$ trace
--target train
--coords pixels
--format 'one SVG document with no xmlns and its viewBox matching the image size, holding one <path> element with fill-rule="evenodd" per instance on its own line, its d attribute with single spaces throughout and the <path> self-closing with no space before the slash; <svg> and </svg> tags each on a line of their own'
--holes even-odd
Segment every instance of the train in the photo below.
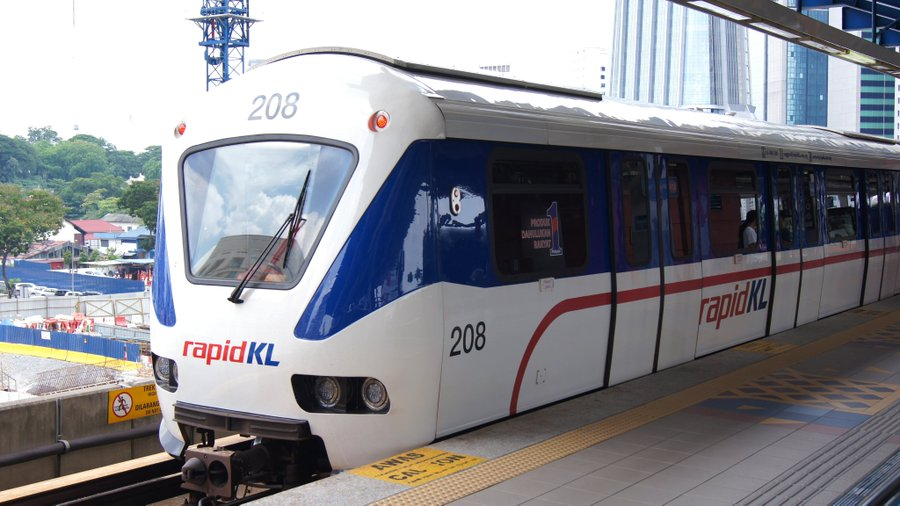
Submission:
<svg viewBox="0 0 900 506">
<path fill-rule="evenodd" d="M 565 399 L 621 383 L 900 293 L 900 171 L 900 148 L 894 140 L 815 127 L 778 125 L 746 118 L 612 100 L 595 93 L 413 63 L 362 50 L 332 47 L 308 49 L 280 55 L 198 98 L 164 145 L 152 300 L 151 351 L 162 420 L 159 434 L 163 449 L 183 462 L 184 487 L 207 497 L 229 499 L 241 483 L 283 488 L 382 459 L 460 432 Z M 215 441 L 234 433 L 253 437 L 247 447 L 231 451 Z"/>
</svg>

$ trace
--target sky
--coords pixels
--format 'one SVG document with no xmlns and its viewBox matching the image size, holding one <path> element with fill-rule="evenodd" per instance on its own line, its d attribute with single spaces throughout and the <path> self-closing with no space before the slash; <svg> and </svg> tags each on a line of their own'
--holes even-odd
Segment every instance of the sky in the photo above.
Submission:
<svg viewBox="0 0 900 506">
<path fill-rule="evenodd" d="M 25 137 L 28 127 L 51 127 L 65 140 L 78 133 L 102 137 L 120 149 L 141 152 L 148 146 L 162 144 L 180 119 L 179 111 L 195 96 L 206 92 L 206 71 L 199 27 L 188 19 L 200 16 L 201 0 L 0 0 L 4 21 L 0 36 L 0 135 Z M 615 0 L 560 0 L 553 2 L 530 0 L 459 0 L 435 4 L 405 0 L 368 1 L 350 0 L 334 1 L 252 0 L 249 15 L 259 21 L 250 28 L 250 45 L 245 51 L 245 61 L 262 60 L 289 51 L 316 46 L 345 46 L 363 49 L 414 62 L 471 70 L 479 65 L 515 64 L 522 70 L 518 78 L 576 87 L 559 69 L 566 56 L 585 48 L 611 48 Z"/>
</svg>

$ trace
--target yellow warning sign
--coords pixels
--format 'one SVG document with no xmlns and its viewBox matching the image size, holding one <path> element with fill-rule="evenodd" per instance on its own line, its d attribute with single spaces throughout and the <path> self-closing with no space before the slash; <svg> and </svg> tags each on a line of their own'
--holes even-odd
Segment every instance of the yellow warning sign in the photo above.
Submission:
<svg viewBox="0 0 900 506">
<path fill-rule="evenodd" d="M 158 398 L 154 384 L 110 391 L 108 395 L 108 424 L 155 415 L 160 413 Z"/>
<path fill-rule="evenodd" d="M 349 472 L 362 476 L 409 486 L 417 486 L 455 473 L 483 462 L 484 458 L 471 456 L 424 447 L 401 454 L 395 455 L 385 460 L 354 469 Z"/>
</svg>

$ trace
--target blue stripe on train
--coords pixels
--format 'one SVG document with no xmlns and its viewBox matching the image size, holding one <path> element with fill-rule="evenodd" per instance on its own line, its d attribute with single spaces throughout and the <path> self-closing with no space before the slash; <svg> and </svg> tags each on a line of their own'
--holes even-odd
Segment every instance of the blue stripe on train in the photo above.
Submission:
<svg viewBox="0 0 900 506">
<path fill-rule="evenodd" d="M 160 199 L 158 215 L 155 252 L 154 280 L 151 289 L 154 311 L 159 322 L 165 326 L 174 326 L 176 322 L 176 316 L 171 287 L 171 280 L 167 258 L 166 235 L 162 199 Z"/>
<path fill-rule="evenodd" d="M 412 146 L 400 161 L 354 229 L 295 328 L 294 334 L 299 338 L 311 340 L 322 340 L 345 328 L 362 317 L 408 293 L 433 283 L 437 280 L 433 217 L 430 179 L 431 165 L 430 146 L 429 142 L 419 142 Z"/>
<path fill-rule="evenodd" d="M 499 143 L 455 140 L 418 141 L 409 148 L 377 194 L 353 231 L 295 327 L 294 336 L 308 340 L 324 340 L 372 312 L 411 292 L 440 281 L 476 287 L 491 287 L 503 284 L 497 277 L 490 255 L 491 247 L 487 209 L 487 163 Z M 605 200 L 606 182 L 598 176 L 603 163 L 600 152 L 585 150 L 566 150 L 579 152 L 584 162 L 587 180 L 588 210 L 606 209 L 598 200 Z M 589 241 L 589 259 L 585 269 L 575 275 L 609 271 L 608 247 L 605 240 Z M 608 238 L 605 219 L 591 217 L 588 238 Z M 459 215 L 451 215 L 449 195 L 454 186 L 463 191 Z"/>
</svg>

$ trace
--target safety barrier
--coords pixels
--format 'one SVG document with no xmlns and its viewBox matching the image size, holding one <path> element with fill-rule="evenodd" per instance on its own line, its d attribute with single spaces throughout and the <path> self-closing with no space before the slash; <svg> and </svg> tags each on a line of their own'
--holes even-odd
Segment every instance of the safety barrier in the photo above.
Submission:
<svg viewBox="0 0 900 506">
<path fill-rule="evenodd" d="M 45 347 L 60 350 L 78 352 L 107 357 L 113 359 L 139 363 L 141 359 L 141 346 L 136 343 L 128 343 L 95 336 L 17 327 L 9 325 L 0 325 L 0 342 Z"/>
<path fill-rule="evenodd" d="M 140 280 L 130 280 L 100 276 L 80 274 L 66 271 L 51 271 L 49 264 L 19 260 L 13 264 L 6 267 L 7 275 L 10 279 L 15 278 L 38 285 L 76 291 L 82 291 L 91 290 L 106 294 L 143 292 L 146 288 L 145 282 Z"/>
</svg>

